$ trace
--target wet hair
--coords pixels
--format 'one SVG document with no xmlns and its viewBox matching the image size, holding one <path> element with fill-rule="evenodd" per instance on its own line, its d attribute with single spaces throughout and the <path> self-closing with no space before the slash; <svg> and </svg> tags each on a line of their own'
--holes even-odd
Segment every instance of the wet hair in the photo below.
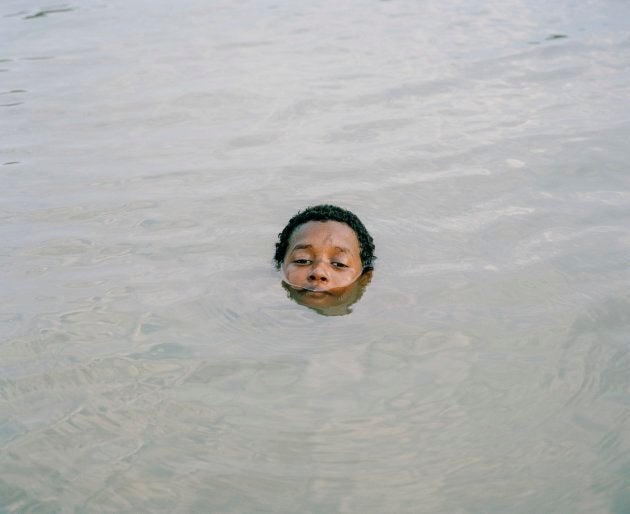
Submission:
<svg viewBox="0 0 630 514">
<path fill-rule="evenodd" d="M 335 221 L 344 223 L 350 227 L 356 234 L 359 242 L 360 252 L 360 256 L 364 272 L 373 268 L 373 263 L 376 258 L 374 254 L 375 247 L 372 238 L 363 224 L 355 214 L 342 208 L 332 205 L 316 205 L 318 206 L 309 207 L 293 216 L 279 235 L 274 257 L 276 267 L 279 269 L 286 255 L 290 238 L 295 229 L 303 224 L 312 221 Z"/>
</svg>

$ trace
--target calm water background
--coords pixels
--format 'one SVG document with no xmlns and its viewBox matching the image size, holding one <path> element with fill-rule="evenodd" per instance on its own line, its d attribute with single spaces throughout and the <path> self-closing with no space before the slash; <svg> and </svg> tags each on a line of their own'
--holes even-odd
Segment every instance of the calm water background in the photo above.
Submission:
<svg viewBox="0 0 630 514">
<path fill-rule="evenodd" d="M 0 285 L 0 512 L 435 513 L 628 513 L 630 505 L 630 3 L 621 0 L 391 1 L 95 1 L 48 5 L 26 0 L 4 0 L 0 8 Z M 374 235 L 378 258 L 374 280 L 349 317 L 323 317 L 288 300 L 270 263 L 276 234 L 299 208 L 322 202 L 336 203 L 357 212 Z"/>
</svg>

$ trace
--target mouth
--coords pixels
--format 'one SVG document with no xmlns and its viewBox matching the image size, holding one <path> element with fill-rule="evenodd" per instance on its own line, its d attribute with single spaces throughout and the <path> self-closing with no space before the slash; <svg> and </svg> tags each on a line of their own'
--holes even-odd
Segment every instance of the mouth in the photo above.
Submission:
<svg viewBox="0 0 630 514">
<path fill-rule="evenodd" d="M 328 290 L 317 289 L 303 288 L 298 291 L 301 293 L 309 296 L 318 297 L 329 295 L 331 294 Z"/>
<path fill-rule="evenodd" d="M 297 295 L 314 299 L 322 298 L 332 296 L 338 296 L 338 291 L 334 288 L 327 288 L 319 287 L 315 285 L 308 284 L 304 284 L 299 286 L 296 284 L 291 284 L 283 280 L 283 282 L 286 286 Z"/>
</svg>

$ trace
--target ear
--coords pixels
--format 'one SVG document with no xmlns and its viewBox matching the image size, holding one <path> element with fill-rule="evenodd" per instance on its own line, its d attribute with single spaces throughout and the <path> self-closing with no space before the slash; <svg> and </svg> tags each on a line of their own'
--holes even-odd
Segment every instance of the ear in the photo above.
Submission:
<svg viewBox="0 0 630 514">
<path fill-rule="evenodd" d="M 359 282 L 361 286 L 365 286 L 369 284 L 371 281 L 373 273 L 373 269 L 371 268 L 367 268 L 363 273 L 359 279 Z"/>
</svg>

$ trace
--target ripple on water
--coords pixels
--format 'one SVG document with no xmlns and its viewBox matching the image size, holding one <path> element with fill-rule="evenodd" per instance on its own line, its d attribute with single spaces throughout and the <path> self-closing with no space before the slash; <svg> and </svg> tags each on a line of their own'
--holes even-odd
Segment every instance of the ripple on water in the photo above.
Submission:
<svg viewBox="0 0 630 514">
<path fill-rule="evenodd" d="M 630 348 L 626 336 L 627 328 L 630 324 L 630 296 L 616 297 L 605 296 L 596 299 L 575 319 L 564 344 L 558 371 L 558 377 L 573 393 L 567 403 L 567 407 L 583 404 L 597 404 L 594 400 L 605 398 L 612 404 L 627 405 L 630 387 L 625 371 L 630 365 Z"/>
<path fill-rule="evenodd" d="M 74 11 L 76 8 L 62 6 L 60 7 L 52 7 L 38 10 L 34 13 L 23 16 L 23 19 L 27 20 L 41 18 L 53 14 L 68 12 Z"/>
</svg>

